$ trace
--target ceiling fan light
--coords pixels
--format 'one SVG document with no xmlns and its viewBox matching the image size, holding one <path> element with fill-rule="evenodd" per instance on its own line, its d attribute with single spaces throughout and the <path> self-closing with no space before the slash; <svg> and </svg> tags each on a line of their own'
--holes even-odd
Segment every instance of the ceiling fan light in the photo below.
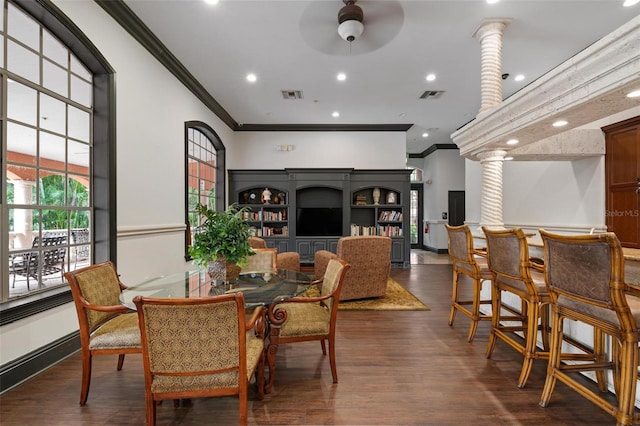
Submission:
<svg viewBox="0 0 640 426">
<path fill-rule="evenodd" d="M 364 30 L 364 26 L 361 21 L 353 20 L 347 20 L 338 25 L 338 33 L 340 37 L 349 42 L 353 41 L 360 36 L 361 36 Z"/>
</svg>

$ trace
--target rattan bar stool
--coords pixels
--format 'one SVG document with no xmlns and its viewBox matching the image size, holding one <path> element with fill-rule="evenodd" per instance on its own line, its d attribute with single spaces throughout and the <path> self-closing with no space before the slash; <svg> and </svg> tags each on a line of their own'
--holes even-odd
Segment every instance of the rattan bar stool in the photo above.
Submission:
<svg viewBox="0 0 640 426">
<path fill-rule="evenodd" d="M 493 275 L 492 284 L 493 315 L 491 331 L 487 347 L 486 356 L 490 359 L 498 338 L 523 355 L 523 363 L 517 384 L 521 388 L 525 386 L 532 369 L 534 359 L 549 359 L 549 308 L 551 299 L 546 287 L 541 265 L 534 264 L 529 256 L 527 237 L 521 229 L 493 230 L 483 227 L 487 241 L 488 265 Z M 592 349 L 581 343 L 567 338 L 566 342 L 579 349 L 581 353 L 569 352 L 561 354 L 563 360 L 595 360 L 595 356 Z M 504 302 L 502 293 L 509 293 L 519 298 L 521 307 L 520 312 Z M 542 349 L 538 345 L 538 331 L 541 331 Z M 507 315 L 501 315 L 506 311 Z"/>
<path fill-rule="evenodd" d="M 483 282 L 491 280 L 492 276 L 487 264 L 487 259 L 483 255 L 484 253 L 474 249 L 473 238 L 468 225 L 452 226 L 445 224 L 448 234 L 448 251 L 453 267 L 453 283 L 451 309 L 448 324 L 452 327 L 457 311 L 459 311 L 471 319 L 471 323 L 468 335 L 468 342 L 472 342 L 478 327 L 478 322 L 482 320 L 491 320 L 491 315 L 480 313 L 481 304 L 491 305 L 491 300 L 481 300 L 481 293 Z M 471 280 L 473 296 L 472 300 L 461 299 L 460 292 L 461 281 L 466 281 L 465 276 Z"/>
<path fill-rule="evenodd" d="M 546 407 L 549 403 L 557 381 L 562 382 L 613 416 L 619 426 L 640 423 L 640 416 L 635 408 L 636 391 L 639 362 L 639 350 L 640 290 L 624 283 L 624 260 L 621 245 L 614 233 L 570 236 L 553 234 L 540 230 L 544 245 L 544 258 L 546 265 L 545 279 L 550 292 L 552 307 L 551 349 L 548 369 L 540 405 Z M 591 362 L 578 364 L 563 364 L 560 352 L 564 335 L 562 330 L 566 320 L 580 321 L 593 327 L 596 334 L 594 346 L 597 355 Z M 576 379 L 583 371 L 596 371 L 600 392 L 596 392 L 581 379 Z M 612 370 L 616 400 L 612 402 L 608 394 L 605 378 L 606 370 Z M 603 335 L 611 336 L 611 360 L 606 360 Z"/>
</svg>

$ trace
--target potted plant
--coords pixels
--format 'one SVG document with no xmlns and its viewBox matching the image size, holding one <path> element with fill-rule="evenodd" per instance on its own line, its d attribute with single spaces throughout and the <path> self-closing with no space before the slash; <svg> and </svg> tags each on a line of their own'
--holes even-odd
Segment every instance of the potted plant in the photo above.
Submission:
<svg viewBox="0 0 640 426">
<path fill-rule="evenodd" d="M 207 268 L 212 279 L 220 279 L 228 281 L 238 275 L 241 267 L 247 264 L 247 257 L 254 254 L 248 240 L 251 232 L 251 227 L 246 218 L 247 208 L 239 209 L 236 204 L 232 204 L 224 211 L 216 211 L 203 204 L 199 204 L 196 208 L 197 213 L 205 218 L 199 230 L 194 236 L 193 242 L 189 249 L 189 253 L 195 265 L 202 269 Z"/>
</svg>

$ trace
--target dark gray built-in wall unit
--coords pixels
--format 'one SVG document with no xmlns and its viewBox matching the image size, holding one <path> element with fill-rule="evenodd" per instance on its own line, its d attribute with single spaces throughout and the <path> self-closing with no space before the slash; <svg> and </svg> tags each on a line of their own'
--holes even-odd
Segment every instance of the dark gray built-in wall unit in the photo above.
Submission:
<svg viewBox="0 0 640 426">
<path fill-rule="evenodd" d="M 356 235 L 385 235 L 392 238 L 391 264 L 396 267 L 408 267 L 410 263 L 410 220 L 409 202 L 411 170 L 401 169 L 378 170 L 330 169 L 286 169 L 282 170 L 228 170 L 229 201 L 248 208 L 247 217 L 258 235 L 267 241 L 268 246 L 277 248 L 280 252 L 293 251 L 300 253 L 302 264 L 312 264 L 315 252 L 319 250 L 336 251 L 338 239 L 343 236 Z"/>
</svg>

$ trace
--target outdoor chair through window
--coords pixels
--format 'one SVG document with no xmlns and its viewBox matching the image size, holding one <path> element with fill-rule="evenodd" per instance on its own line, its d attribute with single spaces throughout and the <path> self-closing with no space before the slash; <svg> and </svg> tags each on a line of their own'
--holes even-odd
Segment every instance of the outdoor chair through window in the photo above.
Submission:
<svg viewBox="0 0 640 426">
<path fill-rule="evenodd" d="M 26 276 L 27 290 L 30 290 L 30 279 L 38 280 L 40 271 L 42 277 L 56 273 L 60 273 L 60 277 L 62 282 L 65 269 L 65 261 L 67 245 L 67 236 L 55 235 L 57 236 L 36 236 L 33 241 L 32 247 L 32 251 L 24 253 L 11 255 L 10 260 L 10 272 L 13 276 L 12 287 L 15 287 L 16 275 Z"/>
</svg>

